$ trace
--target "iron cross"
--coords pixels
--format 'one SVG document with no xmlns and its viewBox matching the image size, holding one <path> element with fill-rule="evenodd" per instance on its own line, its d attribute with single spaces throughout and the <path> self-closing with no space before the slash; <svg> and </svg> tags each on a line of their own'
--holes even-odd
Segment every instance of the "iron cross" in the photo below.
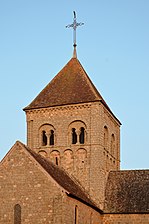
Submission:
<svg viewBox="0 0 149 224">
<path fill-rule="evenodd" d="M 77 46 L 76 41 L 76 30 L 78 26 L 84 25 L 84 23 L 77 23 L 76 19 L 76 15 L 75 11 L 73 11 L 74 15 L 73 22 L 72 24 L 66 26 L 66 28 L 71 28 L 72 26 L 73 30 L 73 44 L 74 48 Z"/>
</svg>

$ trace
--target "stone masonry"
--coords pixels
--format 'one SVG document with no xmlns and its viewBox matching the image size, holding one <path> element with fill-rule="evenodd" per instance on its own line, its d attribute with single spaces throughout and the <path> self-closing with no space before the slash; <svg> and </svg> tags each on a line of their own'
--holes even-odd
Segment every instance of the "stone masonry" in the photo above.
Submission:
<svg viewBox="0 0 149 224">
<path fill-rule="evenodd" d="M 149 224 L 149 170 L 136 170 L 120 171 L 120 122 L 112 112 L 89 78 L 81 64 L 75 56 L 66 65 L 55 77 L 24 110 L 26 114 L 27 128 L 27 146 L 18 141 L 14 145 L 0 163 L 0 224 Z"/>
<path fill-rule="evenodd" d="M 57 160 L 58 165 L 63 167 L 68 172 L 76 178 L 89 193 L 100 207 L 103 208 L 105 185 L 107 176 L 110 170 L 119 170 L 120 166 L 120 123 L 110 111 L 100 102 L 90 102 L 88 103 L 82 103 L 48 107 L 48 108 L 26 109 L 27 121 L 27 141 L 30 148 L 43 155 L 48 159 L 56 163 Z M 42 131 L 48 129 L 54 131 L 54 145 L 47 144 L 45 145 L 42 144 Z M 82 144 L 78 141 L 74 144 L 72 144 L 72 129 L 75 128 L 78 136 L 81 127 L 85 129 L 84 143 Z M 73 59 L 73 63 L 77 63 L 77 59 Z M 81 64 L 78 69 L 82 69 Z M 86 80 L 88 78 L 83 74 Z"/>
<path fill-rule="evenodd" d="M 58 163 L 79 181 L 92 196 L 93 194 L 93 199 L 98 203 L 100 202 L 101 206 L 103 206 L 104 196 L 104 192 L 106 181 L 106 176 L 110 170 L 119 170 L 120 161 L 119 156 L 120 156 L 119 151 L 119 124 L 100 103 L 94 103 L 90 104 L 84 104 L 52 108 L 44 109 L 38 109 L 27 112 L 28 136 L 28 146 L 33 149 L 37 152 L 45 155 L 46 157 L 56 163 L 55 157 L 58 157 Z M 42 147 L 41 140 L 42 136 L 40 130 L 44 125 L 49 125 L 49 127 L 53 127 L 55 131 L 55 144 L 51 146 L 47 145 Z M 85 126 L 85 144 L 72 144 L 71 139 L 71 127 L 76 127 L 76 125 Z M 113 133 L 115 137 L 115 145 L 114 150 L 112 155 L 111 151 L 111 139 L 106 139 L 107 143 L 105 146 L 104 137 L 105 126 L 107 127 L 109 136 L 112 136 Z"/>
</svg>

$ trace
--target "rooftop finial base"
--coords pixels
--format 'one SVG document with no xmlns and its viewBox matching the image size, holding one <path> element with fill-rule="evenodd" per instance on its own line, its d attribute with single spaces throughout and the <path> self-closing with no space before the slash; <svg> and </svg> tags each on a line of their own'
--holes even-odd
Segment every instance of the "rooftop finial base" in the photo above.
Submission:
<svg viewBox="0 0 149 224">
<path fill-rule="evenodd" d="M 73 54 L 73 58 L 77 58 L 77 54 L 76 47 L 78 45 L 74 44 L 73 46 L 74 46 Z"/>
</svg>

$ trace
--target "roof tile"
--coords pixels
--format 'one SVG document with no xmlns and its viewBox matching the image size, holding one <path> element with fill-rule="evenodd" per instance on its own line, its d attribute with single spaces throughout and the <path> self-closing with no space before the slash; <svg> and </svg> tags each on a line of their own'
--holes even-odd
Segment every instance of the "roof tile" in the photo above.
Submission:
<svg viewBox="0 0 149 224">
<path fill-rule="evenodd" d="M 104 212 L 109 213 L 149 213 L 149 170 L 130 170 L 126 171 L 111 171 L 109 175 L 106 188 L 105 199 L 105 205 Z"/>
<path fill-rule="evenodd" d="M 106 104 L 102 97 L 97 90 L 91 81 L 80 63 L 77 58 L 72 58 L 65 66 L 52 80 L 39 94 L 31 103 L 31 104 L 24 109 L 25 110 L 29 109 L 42 108 L 54 106 L 58 106 L 72 104 L 90 102 L 98 101 L 102 101 Z"/>
</svg>

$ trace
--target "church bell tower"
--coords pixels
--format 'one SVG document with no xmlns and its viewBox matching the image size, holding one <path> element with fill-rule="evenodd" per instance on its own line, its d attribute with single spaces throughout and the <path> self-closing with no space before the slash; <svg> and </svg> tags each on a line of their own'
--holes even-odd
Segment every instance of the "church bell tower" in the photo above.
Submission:
<svg viewBox="0 0 149 224">
<path fill-rule="evenodd" d="M 114 115 L 106 103 L 101 95 L 93 84 L 76 56 L 76 43 L 75 41 L 73 56 L 65 66 L 39 94 L 24 110 L 26 112 L 27 128 L 27 145 L 33 150 L 67 171 L 71 175 L 89 192 L 93 199 L 102 209 L 104 198 L 104 192 L 107 175 L 110 170 L 119 170 L 120 166 L 120 122 Z M 75 25 L 75 29 L 80 24 L 76 22 L 76 16 L 74 13 L 74 19 L 75 21 L 70 27 Z"/>
</svg>

